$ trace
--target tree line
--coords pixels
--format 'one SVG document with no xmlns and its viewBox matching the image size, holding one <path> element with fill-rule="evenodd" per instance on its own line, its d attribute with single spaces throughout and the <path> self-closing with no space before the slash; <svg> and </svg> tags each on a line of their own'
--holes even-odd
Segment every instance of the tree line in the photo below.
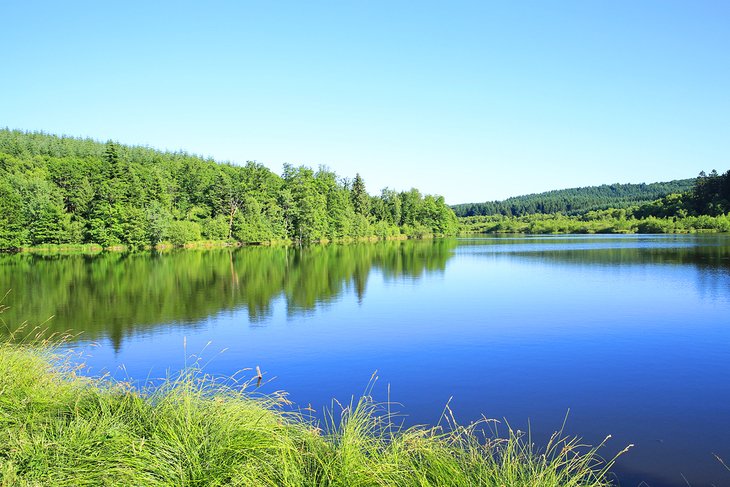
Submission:
<svg viewBox="0 0 730 487">
<path fill-rule="evenodd" d="M 459 217 L 494 215 L 501 215 L 511 217 L 539 214 L 553 214 L 558 212 L 568 215 L 577 215 L 596 210 L 626 208 L 655 200 L 674 193 L 680 193 L 690 190 L 694 182 L 693 178 L 667 182 L 631 184 L 616 184 L 566 189 L 513 197 L 500 201 L 491 201 L 480 203 L 468 203 L 451 206 Z"/>
<path fill-rule="evenodd" d="M 460 219 L 462 232 L 471 233 L 657 233 L 730 232 L 730 170 L 721 175 L 714 170 L 708 174 L 701 172 L 688 191 L 670 194 L 651 202 L 625 208 L 614 208 L 587 211 L 577 215 L 568 215 L 558 212 L 551 214 L 536 213 L 518 216 L 490 215 L 464 217 Z"/>
<path fill-rule="evenodd" d="M 693 187 L 688 191 L 682 193 L 670 194 L 657 200 L 634 209 L 633 213 L 637 218 L 654 217 L 664 218 L 669 217 L 676 217 L 699 216 L 703 215 L 715 217 L 725 215 L 730 212 L 730 170 L 721 175 L 716 170 L 712 170 L 709 174 L 701 172 L 697 178 L 693 180 Z"/>
<path fill-rule="evenodd" d="M 111 141 L 104 143 L 93 140 L 5 129 L 0 131 L 0 249 L 11 249 L 48 244 L 96 244 L 106 247 L 121 245 L 135 249 L 167 243 L 178 245 L 202 240 L 253 243 L 280 241 L 309 242 L 364 238 L 418 237 L 455 234 L 458 227 L 457 218 L 441 196 L 423 195 L 416 189 L 401 191 L 385 188 L 376 197 L 369 194 L 361 177 L 342 178 L 324 166 L 315 171 L 308 167 L 285 164 L 281 177 L 255 161 L 240 165 L 225 163 L 183 152 L 165 152 L 146 147 L 124 145 Z"/>
</svg>

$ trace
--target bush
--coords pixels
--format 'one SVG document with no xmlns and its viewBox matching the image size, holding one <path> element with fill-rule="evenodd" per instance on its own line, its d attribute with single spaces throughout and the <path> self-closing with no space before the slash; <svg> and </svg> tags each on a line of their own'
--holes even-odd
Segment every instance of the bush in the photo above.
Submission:
<svg viewBox="0 0 730 487">
<path fill-rule="evenodd" d="M 199 224 L 195 222 L 185 221 L 172 221 L 167 228 L 167 238 L 174 246 L 182 246 L 187 243 L 201 240 L 201 229 Z"/>
<path fill-rule="evenodd" d="M 229 233 L 229 225 L 228 220 L 224 215 L 220 215 L 214 218 L 209 218 L 203 221 L 202 230 L 202 234 L 206 239 L 213 240 L 224 240 L 228 239 Z"/>
<path fill-rule="evenodd" d="M 639 221 L 637 225 L 639 233 L 673 233 L 675 229 L 675 223 L 671 220 L 665 219 L 661 219 L 654 217 L 650 217 Z"/>
</svg>

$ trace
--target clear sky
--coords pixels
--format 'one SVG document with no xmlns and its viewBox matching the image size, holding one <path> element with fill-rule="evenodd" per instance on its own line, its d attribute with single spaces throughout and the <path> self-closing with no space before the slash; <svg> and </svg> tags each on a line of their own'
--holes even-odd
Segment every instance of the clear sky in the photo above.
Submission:
<svg viewBox="0 0 730 487">
<path fill-rule="evenodd" d="M 552 189 L 616 182 L 650 182 L 695 176 L 702 169 L 730 170 L 730 3 L 726 1 L 423 1 L 345 1 L 43 2 L 23 0 L 0 5 L 0 126 L 176 149 L 236 162 L 255 160 L 280 173 L 282 164 L 326 165 L 342 176 L 362 175 L 371 194 L 386 186 L 444 195 L 449 203 L 481 201 Z"/>
</svg>

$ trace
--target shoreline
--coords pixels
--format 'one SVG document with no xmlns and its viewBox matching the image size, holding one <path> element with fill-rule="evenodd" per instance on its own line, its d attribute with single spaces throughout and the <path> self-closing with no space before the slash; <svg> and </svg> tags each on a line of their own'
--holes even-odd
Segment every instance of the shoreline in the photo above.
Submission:
<svg viewBox="0 0 730 487">
<path fill-rule="evenodd" d="M 181 246 L 175 245 L 169 242 L 165 242 L 152 246 L 146 246 L 140 249 L 130 249 L 123 244 L 105 247 L 97 244 L 46 244 L 35 246 L 22 247 L 17 249 L 0 249 L 0 253 L 14 254 L 19 253 L 38 253 L 61 254 L 82 253 L 93 254 L 107 252 L 165 252 L 179 250 L 197 250 L 250 247 L 269 246 L 300 246 L 295 241 L 287 240 L 277 240 L 254 242 L 210 241 L 203 240 L 187 243 Z M 422 240 L 429 240 L 437 238 L 445 238 L 457 235 L 427 235 L 413 236 L 402 234 L 402 235 L 382 237 L 375 236 L 361 237 L 349 237 L 334 239 L 321 239 L 302 244 L 303 247 L 317 245 L 341 245 L 361 243 L 373 243 L 389 241 Z"/>
<path fill-rule="evenodd" d="M 483 430 L 493 430 L 494 422 L 484 420 L 464 426 L 456 423 L 447 404 L 442 425 L 404 428 L 394 423 L 385 405 L 373 402 L 367 389 L 364 396 L 325 414 L 324 423 L 314 422 L 306 410 L 291 412 L 285 393 L 264 395 L 247 392 L 247 382 L 242 387 L 211 379 L 193 366 L 153 390 L 140 391 L 125 383 L 79 375 L 79 368 L 47 344 L 29 346 L 0 342 L 0 386 L 4 400 L 0 404 L 3 427 L 0 432 L 0 484 L 5 485 L 269 485 L 300 486 L 383 485 L 413 486 L 422 485 L 520 485 L 604 487 L 614 486 L 610 469 L 629 446 L 607 461 L 599 456 L 610 436 L 596 447 L 587 447 L 558 430 L 543 449 L 530 443 L 529 434 L 510 430 L 506 436 L 484 435 Z"/>
</svg>

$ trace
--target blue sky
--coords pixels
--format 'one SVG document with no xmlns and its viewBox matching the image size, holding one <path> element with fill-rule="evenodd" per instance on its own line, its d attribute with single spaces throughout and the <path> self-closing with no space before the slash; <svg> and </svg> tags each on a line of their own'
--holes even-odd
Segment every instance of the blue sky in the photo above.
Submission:
<svg viewBox="0 0 730 487">
<path fill-rule="evenodd" d="M 616 182 L 648 182 L 695 176 L 702 169 L 730 170 L 730 1 L 475 1 L 384 1 L 168 2 L 9 2 L 0 7 L 2 58 L 0 73 L 0 126 L 183 150 L 235 162 L 257 160 L 279 173 L 284 162 L 311 166 L 326 165 L 344 177 L 360 172 L 371 194 L 386 186 L 444 195 L 449 203 L 489 200 L 544 190 Z"/>
</svg>

